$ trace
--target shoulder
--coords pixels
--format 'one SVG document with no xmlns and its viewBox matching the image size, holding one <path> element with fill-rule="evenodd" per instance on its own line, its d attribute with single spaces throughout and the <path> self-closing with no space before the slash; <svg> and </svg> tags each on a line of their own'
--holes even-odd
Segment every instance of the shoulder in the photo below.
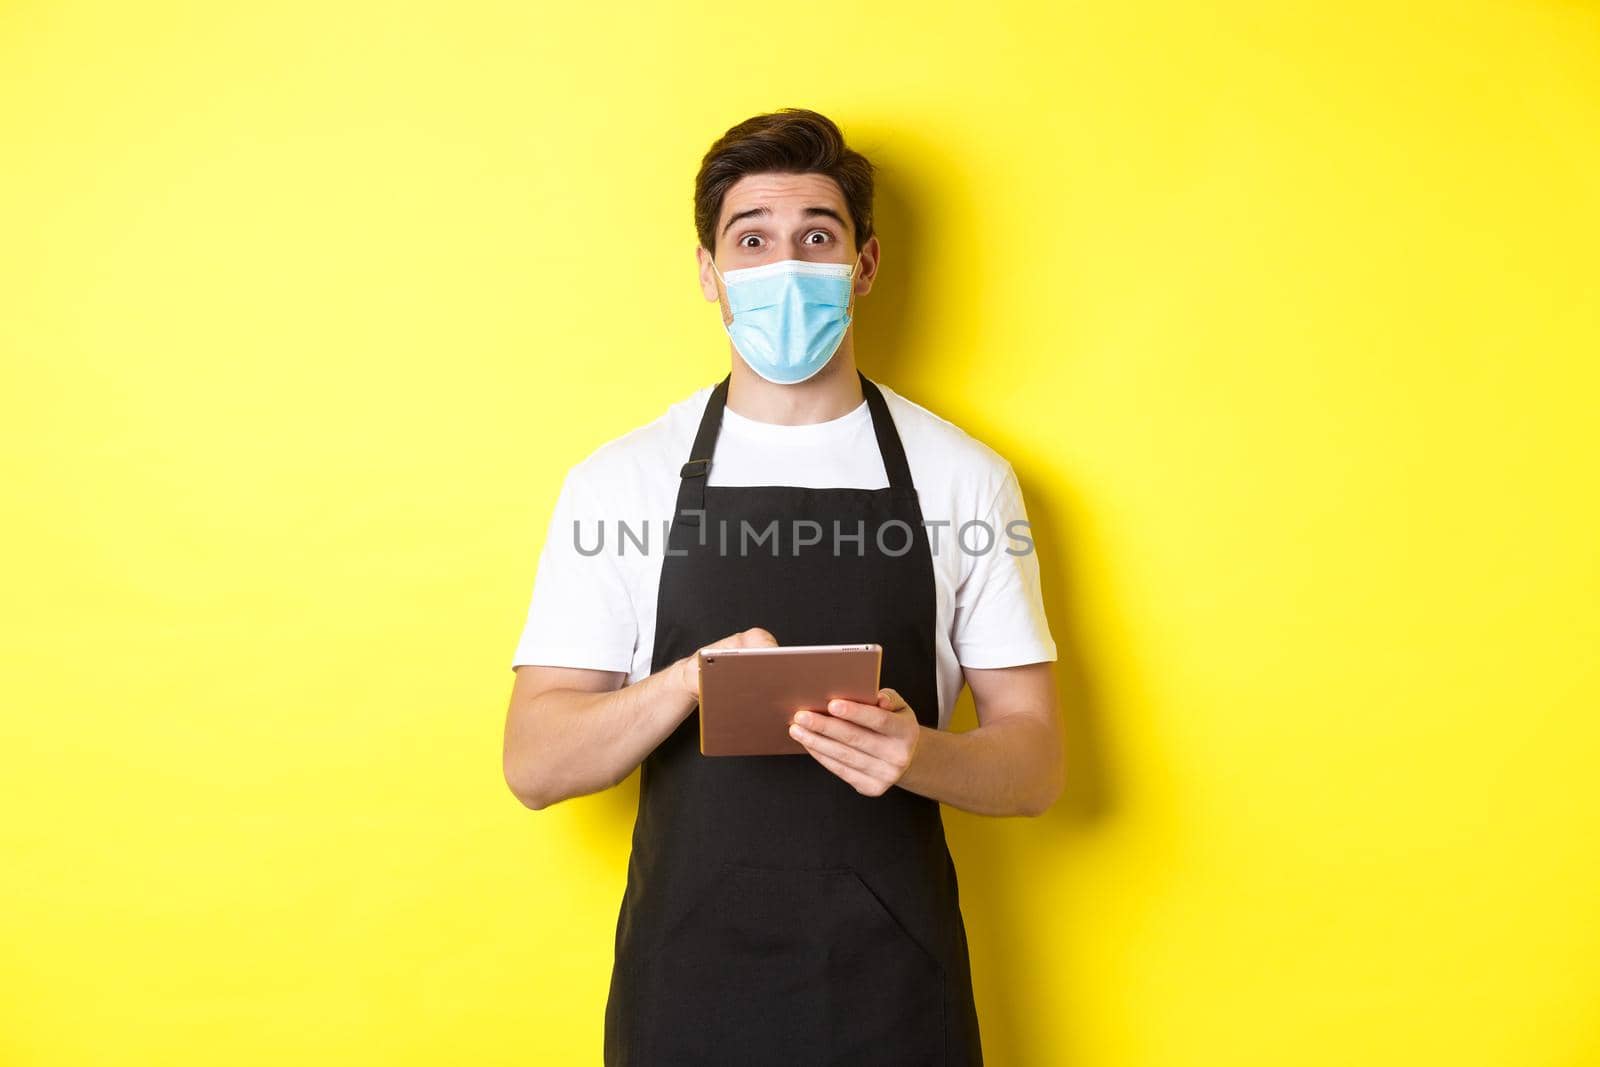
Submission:
<svg viewBox="0 0 1600 1067">
<path fill-rule="evenodd" d="M 916 481 L 937 479 L 951 483 L 953 487 L 964 487 L 991 500 L 1012 473 L 1010 462 L 996 450 L 955 424 L 881 383 L 876 383 L 881 391 L 906 451 Z"/>
<path fill-rule="evenodd" d="M 674 402 L 652 420 L 600 444 L 570 468 L 566 476 L 567 489 L 591 497 L 613 498 L 618 494 L 632 494 L 642 486 L 662 483 L 662 472 L 671 468 L 671 484 L 676 484 L 676 473 L 686 456 L 713 385 L 706 385 Z"/>
</svg>

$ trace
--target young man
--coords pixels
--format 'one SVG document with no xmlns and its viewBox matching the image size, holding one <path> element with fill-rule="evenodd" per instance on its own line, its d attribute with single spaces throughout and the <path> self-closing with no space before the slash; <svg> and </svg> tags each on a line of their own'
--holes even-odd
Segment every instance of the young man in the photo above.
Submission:
<svg viewBox="0 0 1600 1067">
<path fill-rule="evenodd" d="M 730 375 L 673 405 L 658 419 L 601 446 L 568 473 L 557 501 L 518 652 L 503 751 L 507 784 L 530 809 L 611 787 L 640 767 L 640 797 L 605 1019 L 605 1064 L 981 1064 L 982 1058 L 957 881 L 942 829 L 941 803 L 988 815 L 1039 815 L 1062 788 L 1052 640 L 1041 604 L 1036 563 L 1017 480 L 1006 460 L 959 429 L 857 372 L 851 324 L 855 302 L 871 291 L 881 252 L 872 225 L 872 167 L 823 115 L 788 108 L 737 124 L 709 149 L 696 180 L 699 279 L 730 337 Z M 796 717 L 791 730 L 809 756 L 704 757 L 698 752 L 696 652 L 699 648 L 781 644 L 881 643 L 883 685 L 875 705 L 840 701 Z M 963 681 L 972 689 L 980 727 L 958 734 L 946 729 Z M 777 522 L 778 544 L 740 542 L 741 523 L 761 533 Z"/>
</svg>

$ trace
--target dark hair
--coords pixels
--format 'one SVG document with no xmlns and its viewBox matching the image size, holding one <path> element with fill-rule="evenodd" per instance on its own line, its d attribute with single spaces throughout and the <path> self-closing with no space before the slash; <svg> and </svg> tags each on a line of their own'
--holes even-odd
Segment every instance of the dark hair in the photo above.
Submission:
<svg viewBox="0 0 1600 1067">
<path fill-rule="evenodd" d="M 853 222 L 857 251 L 873 236 L 873 166 L 867 158 L 847 146 L 838 127 L 829 118 L 809 109 L 788 108 L 751 117 L 732 127 L 715 142 L 703 158 L 695 183 L 695 224 L 701 246 L 715 252 L 715 231 L 727 190 L 745 175 L 764 172 L 819 173 L 832 178 L 841 190 Z"/>
</svg>

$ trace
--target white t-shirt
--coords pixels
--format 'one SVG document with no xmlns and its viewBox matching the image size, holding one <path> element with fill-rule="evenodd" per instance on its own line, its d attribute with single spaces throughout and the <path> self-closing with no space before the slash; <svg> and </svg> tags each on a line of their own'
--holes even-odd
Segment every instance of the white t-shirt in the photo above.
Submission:
<svg viewBox="0 0 1600 1067">
<path fill-rule="evenodd" d="M 665 533 L 676 507 L 680 476 L 713 385 L 707 385 L 672 405 L 660 417 L 597 448 L 565 475 L 541 554 L 526 620 L 511 666 L 534 664 L 626 672 L 630 684 L 650 674 Z M 1053 660 L 1057 657 L 1041 599 L 1037 561 L 1017 478 L 1006 459 L 956 426 L 878 383 L 902 442 L 932 549 L 936 587 L 936 654 L 940 728 L 947 727 L 963 682 L 961 668 L 996 668 Z M 877 489 L 889 485 L 865 399 L 853 411 L 827 422 L 791 426 L 754 421 L 726 407 L 708 473 L 708 486 L 775 485 Z"/>
</svg>

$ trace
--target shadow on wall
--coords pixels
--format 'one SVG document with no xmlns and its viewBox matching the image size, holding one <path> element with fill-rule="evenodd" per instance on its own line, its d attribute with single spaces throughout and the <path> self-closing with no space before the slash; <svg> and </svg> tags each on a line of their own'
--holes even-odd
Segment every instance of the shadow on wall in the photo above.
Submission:
<svg viewBox="0 0 1600 1067">
<path fill-rule="evenodd" d="M 1057 667 L 1066 777 L 1062 799 L 1040 819 L 994 819 L 944 807 L 943 815 L 960 887 L 986 1061 L 993 1065 L 1073 1062 L 1074 1005 L 1051 1002 L 1048 1020 L 1031 1010 L 1041 999 L 1031 976 L 1057 974 L 1075 954 L 1063 939 L 1091 917 L 1058 913 L 1074 896 L 1070 889 L 1074 844 L 1115 816 L 1116 801 L 1099 704 L 1077 618 L 1072 502 L 1065 493 L 1047 491 L 1045 479 L 1030 477 L 1026 465 L 1009 456 L 1019 477 L 1038 556 L 1044 604 L 1058 652 Z M 947 145 L 921 144 L 916 166 L 898 166 L 895 151 L 864 148 L 877 164 L 876 226 L 883 246 L 882 268 L 854 328 L 858 363 L 869 377 L 894 385 L 929 377 L 918 364 L 919 338 L 930 329 L 982 330 L 980 315 L 941 316 L 933 306 L 934 297 L 915 265 L 931 261 L 922 233 L 947 241 L 942 228 L 932 223 L 954 209 L 962 218 L 981 218 L 981 193 L 955 179 L 965 171 Z M 977 726 L 970 692 L 964 690 L 950 725 L 956 732 Z M 943 160 L 940 201 L 922 192 L 927 159 Z M 979 332 L 964 336 L 940 336 L 940 346 L 955 351 L 987 344 Z M 982 305 L 992 273 L 978 270 L 962 293 Z M 1039 908 L 1051 908 L 1052 927 L 1067 934 L 1042 938 L 1038 924 Z M 902 143 L 909 134 L 897 128 L 892 140 Z M 1009 367 L 1009 373 L 1026 373 L 1026 367 Z M 899 387 L 914 399 L 910 384 Z"/>
<path fill-rule="evenodd" d="M 1019 471 L 1041 571 L 1045 606 L 1057 648 L 1057 668 L 1066 780 L 1062 796 L 1051 810 L 1036 819 L 996 819 L 944 808 L 944 821 L 957 872 L 971 955 L 986 1061 L 996 1065 L 1037 1063 L 1072 1064 L 1074 1004 L 1053 1002 L 1048 1020 L 1030 1010 L 1040 1000 L 1035 975 L 1060 975 L 1072 957 L 1071 933 L 1093 917 L 1059 912 L 1075 897 L 1070 885 L 1074 845 L 1114 816 L 1116 806 L 1098 701 L 1077 628 L 1065 502 L 1030 486 Z M 977 727 L 970 692 L 963 692 L 950 728 L 957 731 Z M 1038 920 L 1048 917 L 1053 935 L 1042 937 Z"/>
</svg>

